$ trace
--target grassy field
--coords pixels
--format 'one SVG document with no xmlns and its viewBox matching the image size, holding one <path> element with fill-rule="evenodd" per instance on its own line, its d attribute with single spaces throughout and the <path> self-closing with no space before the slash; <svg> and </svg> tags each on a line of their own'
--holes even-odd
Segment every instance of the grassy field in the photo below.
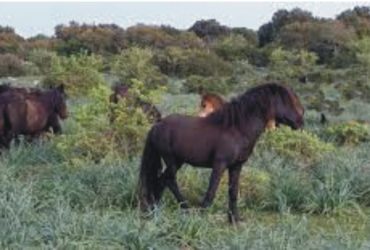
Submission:
<svg viewBox="0 0 370 250">
<path fill-rule="evenodd" d="M 0 248 L 5 249 L 49 248 L 66 249 L 200 249 L 370 249 L 370 156 L 368 152 L 370 144 L 366 142 L 348 146 L 335 147 L 333 152 L 326 153 L 317 160 L 306 162 L 298 161 L 285 151 L 272 150 L 271 146 L 294 147 L 291 153 L 313 157 L 309 147 L 317 142 L 295 140 L 290 144 L 280 145 L 269 132 L 262 138 L 253 155 L 245 165 L 242 174 L 239 206 L 243 221 L 237 226 L 232 226 L 227 223 L 226 211 L 227 205 L 227 176 L 223 179 L 213 206 L 205 211 L 197 208 L 208 182 L 210 171 L 187 166 L 178 173 L 180 186 L 194 208 L 184 211 L 179 209 L 171 194 L 166 193 L 162 204 L 150 214 L 141 214 L 137 208 L 136 191 L 140 155 L 135 155 L 126 160 L 114 154 L 99 161 L 74 160 L 70 161 L 54 143 L 55 138 L 38 141 L 31 144 L 22 142 L 1 155 L 0 166 Z M 195 95 L 181 95 L 165 94 L 159 107 L 164 114 L 178 112 L 191 114 L 195 112 L 199 98 Z M 332 141 L 321 134 L 326 128 L 318 123 L 319 114 L 310 110 L 306 115 L 306 131 L 311 139 L 315 135 L 321 140 Z M 70 100 L 71 116 L 64 124 L 66 136 L 74 129 L 74 110 L 78 102 Z M 278 137 L 280 132 L 271 132 Z"/>
<path fill-rule="evenodd" d="M 196 248 L 269 249 L 368 249 L 370 245 L 370 210 L 358 204 L 370 203 L 370 194 L 361 196 L 360 185 L 368 185 L 369 178 L 359 171 L 369 171 L 370 167 L 367 153 L 360 149 L 351 159 L 349 154 L 326 160 L 332 164 L 324 169 L 318 168 L 317 173 L 307 173 L 305 180 L 294 167 L 270 155 L 263 158 L 251 159 L 249 166 L 244 169 L 239 206 L 244 220 L 238 227 L 229 226 L 226 219 L 226 184 L 221 185 L 215 204 L 205 212 L 196 208 L 185 211 L 179 209 L 170 195 L 166 197 L 162 205 L 151 214 L 144 215 L 139 213 L 136 207 L 135 193 L 139 162 L 138 158 L 128 161 L 119 161 L 74 167 L 60 161 L 46 142 L 38 145 L 22 145 L 14 148 L 6 155 L 2 156 L 0 168 L 1 248 L 30 248 L 34 247 L 55 248 L 110 248 L 147 249 L 179 248 L 188 249 Z M 180 173 L 180 182 L 187 197 L 195 206 L 205 189 L 209 170 L 195 170 L 189 167 Z M 258 173 L 260 164 L 269 165 L 264 167 L 272 180 L 266 184 L 248 178 L 248 174 Z M 263 195 L 254 194 L 255 200 L 247 199 L 259 189 L 267 189 Z M 352 161 L 351 172 L 344 164 Z M 367 183 L 360 183 L 363 177 L 367 178 Z M 247 192 L 251 185 L 257 190 Z M 363 164 L 368 164 L 363 170 Z"/>
</svg>

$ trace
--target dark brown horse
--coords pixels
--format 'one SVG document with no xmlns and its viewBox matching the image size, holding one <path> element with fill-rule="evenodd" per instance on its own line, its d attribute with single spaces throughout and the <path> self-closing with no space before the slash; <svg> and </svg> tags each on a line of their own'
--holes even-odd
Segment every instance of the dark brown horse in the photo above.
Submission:
<svg viewBox="0 0 370 250">
<path fill-rule="evenodd" d="M 140 106 L 144 113 L 146 114 L 150 121 L 155 122 L 157 122 L 161 120 L 161 114 L 157 108 L 152 104 L 148 102 L 141 100 L 137 97 L 136 104 L 136 105 Z M 119 101 L 121 99 L 129 97 L 130 93 L 129 92 L 129 88 L 127 85 L 123 84 L 117 84 L 112 88 L 113 92 L 110 97 L 109 99 L 111 103 L 113 103 L 117 104 Z M 110 118 L 111 122 L 113 122 L 115 118 L 114 109 L 111 112 Z"/>
<path fill-rule="evenodd" d="M 273 83 L 269 83 L 252 88 L 240 96 L 227 103 L 219 110 L 203 118 L 180 115 L 170 115 L 152 127 L 147 136 L 146 143 L 142 158 L 139 179 L 139 193 L 140 205 L 142 209 L 150 209 L 159 201 L 165 188 L 169 188 L 183 208 L 188 207 L 187 203 L 180 191 L 176 179 L 176 173 L 183 163 L 201 167 L 212 168 L 212 172 L 208 189 L 201 204 L 203 208 L 210 206 L 214 198 L 223 172 L 227 169 L 229 174 L 229 220 L 233 222 L 238 220 L 237 198 L 239 183 L 239 177 L 242 165 L 246 162 L 251 153 L 258 138 L 265 129 L 268 120 L 275 120 L 279 123 L 288 125 L 294 129 L 302 128 L 304 109 L 295 93 L 287 87 Z M 163 159 L 167 167 L 163 172 L 161 159 Z"/>
<path fill-rule="evenodd" d="M 61 128 L 59 118 L 63 119 L 67 118 L 67 109 L 65 99 L 64 87 L 62 85 L 56 88 L 44 91 L 33 89 L 30 90 L 21 88 L 5 87 L 3 84 L 0 88 L 0 109 L 0 130 L 1 144 L 6 147 L 8 147 L 11 139 L 19 135 L 37 136 L 41 133 L 52 129 L 54 133 L 61 133 Z"/>
</svg>

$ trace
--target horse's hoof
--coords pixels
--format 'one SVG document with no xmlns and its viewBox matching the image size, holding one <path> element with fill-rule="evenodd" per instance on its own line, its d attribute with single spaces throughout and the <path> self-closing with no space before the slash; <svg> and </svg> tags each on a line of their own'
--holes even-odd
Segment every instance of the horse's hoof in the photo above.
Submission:
<svg viewBox="0 0 370 250">
<path fill-rule="evenodd" d="M 180 204 L 180 208 L 183 209 L 189 209 L 190 207 L 187 202 L 183 202 L 181 203 Z"/>
<path fill-rule="evenodd" d="M 204 208 L 208 208 L 211 204 L 211 203 L 207 201 L 203 201 L 202 203 L 201 201 L 200 207 L 206 209 Z"/>
<path fill-rule="evenodd" d="M 242 220 L 239 215 L 235 215 L 230 213 L 228 213 L 228 219 L 229 223 L 233 225 L 238 225 L 241 221 L 242 223 Z"/>
</svg>

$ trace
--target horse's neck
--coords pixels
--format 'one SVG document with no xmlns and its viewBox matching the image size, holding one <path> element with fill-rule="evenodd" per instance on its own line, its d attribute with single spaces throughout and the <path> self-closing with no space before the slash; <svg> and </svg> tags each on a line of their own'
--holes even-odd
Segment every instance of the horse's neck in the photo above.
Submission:
<svg viewBox="0 0 370 250">
<path fill-rule="evenodd" d="M 263 132 L 264 132 L 267 122 L 263 117 L 255 116 L 251 116 L 253 117 L 247 117 L 247 118 L 239 127 L 239 129 L 242 135 L 248 139 L 248 141 L 256 141 Z"/>
</svg>

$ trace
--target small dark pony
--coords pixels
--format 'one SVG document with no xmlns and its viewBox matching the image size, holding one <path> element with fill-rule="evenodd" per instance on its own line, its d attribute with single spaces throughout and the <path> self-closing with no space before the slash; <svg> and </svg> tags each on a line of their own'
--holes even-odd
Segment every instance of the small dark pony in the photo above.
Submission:
<svg viewBox="0 0 370 250">
<path fill-rule="evenodd" d="M 148 102 L 138 99 L 136 100 L 138 107 L 139 105 L 145 114 L 146 114 L 150 121 L 155 122 L 157 122 L 161 120 L 161 114 L 157 108 L 152 104 Z M 127 98 L 129 95 L 129 86 L 128 86 L 124 84 L 117 84 L 112 88 L 113 92 L 112 94 L 111 94 L 109 99 L 111 103 L 117 104 L 121 98 Z M 110 118 L 110 122 L 114 122 L 115 117 L 114 110 L 113 108 L 111 111 Z"/>
<path fill-rule="evenodd" d="M 235 222 L 239 219 L 237 207 L 237 197 L 239 185 L 239 177 L 242 166 L 247 160 L 251 153 L 257 140 L 264 131 L 268 120 L 275 120 L 279 123 L 288 125 L 294 129 L 302 128 L 303 124 L 304 109 L 295 93 L 287 87 L 274 83 L 269 83 L 252 88 L 240 96 L 227 103 L 219 110 L 205 117 L 194 117 L 174 114 L 166 117 L 154 125 L 148 133 L 141 163 L 139 178 L 139 204 L 142 209 L 151 209 L 159 201 L 166 186 L 170 189 L 182 208 L 187 208 L 188 204 L 181 193 L 176 180 L 176 174 L 180 167 L 185 163 L 200 167 L 213 168 L 207 192 L 201 203 L 201 207 L 205 208 L 211 205 L 223 173 L 227 168 L 229 175 L 229 222 Z M 167 167 L 163 171 L 161 161 L 163 159 Z"/>
<path fill-rule="evenodd" d="M 1 85 L 0 88 L 0 136 L 2 146 L 8 147 L 11 140 L 19 135 L 26 135 L 31 137 L 35 137 L 46 131 L 52 129 L 54 133 L 61 133 L 61 127 L 59 122 L 59 118 L 66 119 L 68 115 L 65 99 L 66 98 L 63 85 L 49 90 L 43 91 L 36 89 L 27 89 Z"/>
</svg>

